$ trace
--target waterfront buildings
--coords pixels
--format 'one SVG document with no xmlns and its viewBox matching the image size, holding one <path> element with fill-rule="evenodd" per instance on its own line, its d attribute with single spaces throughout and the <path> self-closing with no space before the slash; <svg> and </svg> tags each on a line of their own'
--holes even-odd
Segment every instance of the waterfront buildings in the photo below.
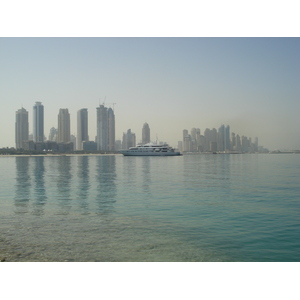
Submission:
<svg viewBox="0 0 300 300">
<path fill-rule="evenodd" d="M 115 151 L 118 151 L 122 149 L 122 141 L 120 140 L 116 140 L 115 145 Z"/>
<path fill-rule="evenodd" d="M 97 150 L 108 150 L 108 119 L 107 108 L 103 106 L 105 105 L 100 105 L 97 109 Z"/>
<path fill-rule="evenodd" d="M 192 128 L 191 130 L 191 134 L 188 133 L 188 130 L 184 129 L 183 132 L 183 142 L 182 147 L 184 152 L 198 152 L 199 150 L 200 145 L 201 141 L 200 129 L 198 128 Z"/>
<path fill-rule="evenodd" d="M 183 150 L 183 141 L 178 141 L 178 151 L 182 152 Z"/>
<path fill-rule="evenodd" d="M 206 128 L 203 135 L 200 134 L 200 128 L 191 128 L 191 134 L 188 133 L 188 130 L 184 129 L 183 132 L 183 136 L 182 147 L 182 152 L 205 152 L 238 153 L 251 153 L 259 151 L 260 147 L 258 145 L 258 139 L 256 136 L 253 143 L 251 138 L 248 138 L 244 136 L 241 137 L 233 132 L 230 135 L 230 126 L 221 125 L 217 132 L 216 128 L 210 129 Z"/>
<path fill-rule="evenodd" d="M 70 115 L 68 110 L 67 108 L 65 109 L 61 109 L 59 110 L 58 119 L 58 137 L 57 142 L 60 143 L 69 143 L 70 141 L 71 134 L 70 133 Z"/>
<path fill-rule="evenodd" d="M 76 148 L 76 141 L 77 139 L 75 135 L 73 134 L 71 134 L 70 138 L 70 142 L 71 142 L 73 147 L 73 151 L 74 151 L 78 150 Z"/>
<path fill-rule="evenodd" d="M 50 130 L 49 136 L 48 140 L 51 141 L 56 142 L 57 140 L 57 135 L 58 133 L 56 128 L 52 127 Z"/>
<path fill-rule="evenodd" d="M 96 142 L 92 141 L 83 141 L 82 144 L 82 150 L 85 151 L 89 152 L 93 152 L 97 151 L 97 146 Z"/>
<path fill-rule="evenodd" d="M 126 133 L 123 133 L 122 145 L 122 149 L 125 150 L 129 149 L 131 147 L 135 147 L 136 145 L 136 137 L 135 133 L 133 133 L 132 134 L 131 129 L 128 129 Z"/>
<path fill-rule="evenodd" d="M 110 151 L 114 151 L 115 149 L 115 116 L 112 108 L 108 108 L 108 112 L 107 110 L 108 116 L 108 150 Z"/>
<path fill-rule="evenodd" d="M 113 151 L 115 148 L 115 118 L 113 110 L 110 107 L 109 109 L 103 105 L 100 105 L 97 109 L 97 135 L 96 139 L 97 145 L 97 150 L 100 151 Z"/>
<path fill-rule="evenodd" d="M 224 147 L 225 145 L 225 151 L 230 150 L 231 150 L 230 137 L 230 127 L 228 124 L 225 128 L 225 134 L 224 139 L 225 143 Z"/>
<path fill-rule="evenodd" d="M 191 144 L 191 137 L 188 133 L 188 130 L 184 129 L 183 132 L 183 151 L 186 152 L 190 152 L 191 147 L 190 142 Z"/>
<path fill-rule="evenodd" d="M 83 150 L 83 142 L 85 142 L 89 141 L 88 130 L 88 110 L 85 108 L 81 109 L 77 112 L 77 150 Z"/>
<path fill-rule="evenodd" d="M 192 146 L 192 141 L 191 136 L 192 135 L 188 134 L 184 136 L 183 145 L 183 151 L 186 152 L 191 152 Z"/>
<path fill-rule="evenodd" d="M 44 107 L 41 102 L 36 102 L 33 108 L 33 140 L 35 143 L 44 141 Z"/>
<path fill-rule="evenodd" d="M 15 135 L 16 149 L 21 149 L 21 148 L 25 149 L 24 148 L 23 142 L 28 141 L 29 129 L 28 116 L 28 112 L 23 107 L 17 111 L 16 114 L 15 131 Z"/>
<path fill-rule="evenodd" d="M 149 123 L 144 123 L 142 130 L 142 144 L 150 143 L 150 128 L 148 124 Z"/>
</svg>

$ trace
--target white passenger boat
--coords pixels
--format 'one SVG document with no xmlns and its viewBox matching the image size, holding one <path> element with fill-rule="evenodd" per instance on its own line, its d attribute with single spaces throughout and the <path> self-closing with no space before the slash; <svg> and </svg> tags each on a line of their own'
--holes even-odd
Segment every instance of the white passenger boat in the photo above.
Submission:
<svg viewBox="0 0 300 300">
<path fill-rule="evenodd" d="M 152 144 L 153 143 L 149 143 L 144 145 L 139 145 L 135 147 L 132 147 L 127 150 L 120 150 L 120 154 L 121 153 L 125 156 L 176 156 L 181 155 L 179 151 L 175 151 L 175 149 L 166 144 L 162 145 Z"/>
</svg>

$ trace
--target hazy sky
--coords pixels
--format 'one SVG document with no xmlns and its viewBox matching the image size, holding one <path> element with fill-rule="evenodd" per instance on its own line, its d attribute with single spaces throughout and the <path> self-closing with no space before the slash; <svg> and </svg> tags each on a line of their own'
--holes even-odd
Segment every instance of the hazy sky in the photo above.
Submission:
<svg viewBox="0 0 300 300">
<path fill-rule="evenodd" d="M 32 133 L 32 113 L 34 102 L 39 101 L 43 102 L 45 114 L 45 134 L 48 138 L 50 127 L 57 127 L 57 117 L 60 108 L 68 108 L 71 115 L 71 132 L 76 134 L 76 116 L 79 109 L 88 107 L 90 140 L 94 140 L 96 133 L 96 107 L 105 100 L 108 106 L 115 102 L 116 132 L 116 139 L 121 139 L 123 132 L 130 128 L 136 133 L 137 141 L 141 140 L 143 122 L 148 122 L 151 132 L 151 139 L 168 142 L 173 146 L 177 146 L 177 141 L 182 140 L 182 129 L 200 128 L 202 135 L 206 128 L 219 128 L 220 124 L 230 125 L 231 132 L 249 137 L 258 137 L 259 144 L 270 149 L 300 149 L 300 38 L 185 38 L 0 38 L 0 147 L 15 147 L 15 112 L 23 106 L 29 113 L 29 128 Z"/>
</svg>

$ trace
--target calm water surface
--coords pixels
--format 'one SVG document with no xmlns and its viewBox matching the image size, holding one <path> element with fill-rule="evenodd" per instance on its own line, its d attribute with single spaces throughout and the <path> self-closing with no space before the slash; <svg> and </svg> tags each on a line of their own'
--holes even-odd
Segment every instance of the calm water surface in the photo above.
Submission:
<svg viewBox="0 0 300 300">
<path fill-rule="evenodd" d="M 0 259 L 8 261 L 300 261 L 300 154 L 263 154 L 225 155 L 186 155 L 179 157 L 124 157 L 119 155 L 31 157 L 0 157 Z"/>
</svg>

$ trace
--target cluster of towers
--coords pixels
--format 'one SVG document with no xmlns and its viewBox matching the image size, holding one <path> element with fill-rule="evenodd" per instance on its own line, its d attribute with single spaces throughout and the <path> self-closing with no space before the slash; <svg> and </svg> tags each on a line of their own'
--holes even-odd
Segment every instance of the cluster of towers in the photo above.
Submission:
<svg viewBox="0 0 300 300">
<path fill-rule="evenodd" d="M 47 140 L 44 135 L 44 107 L 41 102 L 36 102 L 33 108 L 33 134 L 29 137 L 28 112 L 23 107 L 16 112 L 15 136 L 16 138 L 16 149 L 67 152 L 76 150 L 83 151 L 116 151 L 136 146 L 136 135 L 129 128 L 126 133 L 123 133 L 123 140 L 115 140 L 115 117 L 113 109 L 100 105 L 96 108 L 97 114 L 97 134 L 95 140 L 90 142 L 88 132 L 88 110 L 84 107 L 77 112 L 77 137 L 71 135 L 70 128 L 70 114 L 67 108 L 60 108 L 58 115 L 58 127 L 50 129 L 49 139 Z M 178 142 L 178 148 L 180 152 L 256 152 L 261 150 L 258 144 L 258 138 L 256 137 L 253 143 L 251 138 L 233 133 L 230 134 L 230 126 L 221 125 L 219 129 L 214 128 L 212 129 L 206 128 L 202 136 L 199 128 L 192 128 L 190 133 L 185 128 L 183 131 L 183 140 Z M 150 128 L 148 123 L 144 123 L 142 130 L 142 144 L 150 143 Z"/>
<path fill-rule="evenodd" d="M 80 109 L 77 113 L 77 137 L 71 135 L 70 118 L 70 114 L 67 108 L 60 108 L 58 116 L 58 127 L 50 129 L 49 139 L 47 140 L 44 135 L 44 107 L 41 102 L 36 102 L 33 108 L 33 131 L 32 138 L 29 134 L 28 111 L 23 108 L 19 109 L 16 113 L 15 135 L 16 141 L 16 149 L 33 150 L 44 151 L 42 150 L 63 152 L 76 150 L 97 151 L 115 151 L 115 117 L 113 109 L 100 105 L 97 109 L 97 135 L 94 142 L 89 140 L 88 129 L 88 111 L 86 108 Z"/>
<path fill-rule="evenodd" d="M 131 147 L 135 147 L 136 145 L 136 137 L 135 133 L 132 132 L 131 129 L 128 129 L 127 132 L 124 132 L 123 135 L 122 141 L 118 140 L 116 142 L 116 146 L 117 150 L 124 149 L 128 149 Z M 148 124 L 149 123 L 144 123 L 142 130 L 142 144 L 150 143 L 150 128 Z"/>
<path fill-rule="evenodd" d="M 16 149 L 22 149 L 27 148 L 25 144 L 31 142 L 30 144 L 36 143 L 40 143 L 44 142 L 44 107 L 40 102 L 36 102 L 33 108 L 33 135 L 31 140 L 29 140 L 29 132 L 28 111 L 23 107 L 16 112 L 15 135 Z"/>
<path fill-rule="evenodd" d="M 244 136 L 240 136 L 232 132 L 230 135 L 230 126 L 221 125 L 218 131 L 216 128 L 210 129 L 206 128 L 202 136 L 199 128 L 192 128 L 192 129 L 189 135 L 188 130 L 183 130 L 183 141 L 178 142 L 178 147 L 180 151 L 185 152 L 228 152 L 232 151 L 241 152 L 256 152 L 259 150 L 258 143 L 258 138 L 256 137 L 253 143 L 251 138 L 248 138 Z"/>
</svg>

